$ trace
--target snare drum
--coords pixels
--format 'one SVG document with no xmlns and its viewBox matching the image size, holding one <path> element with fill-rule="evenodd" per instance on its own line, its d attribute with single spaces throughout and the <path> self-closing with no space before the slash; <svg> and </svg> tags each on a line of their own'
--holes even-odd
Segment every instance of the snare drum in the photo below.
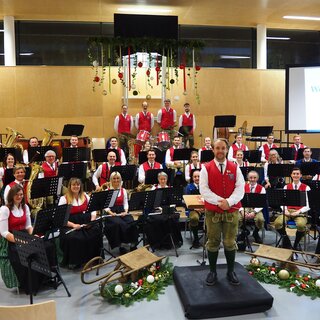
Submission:
<svg viewBox="0 0 320 320">
<path fill-rule="evenodd" d="M 136 138 L 136 140 L 137 144 L 141 144 L 142 146 L 148 139 L 149 141 L 150 135 L 150 133 L 148 131 L 144 130 L 140 130 L 137 135 Z"/>
<path fill-rule="evenodd" d="M 166 147 L 170 145 L 170 137 L 168 132 L 162 131 L 163 132 L 159 132 L 157 137 L 158 145 L 158 146 L 162 147 Z"/>
</svg>

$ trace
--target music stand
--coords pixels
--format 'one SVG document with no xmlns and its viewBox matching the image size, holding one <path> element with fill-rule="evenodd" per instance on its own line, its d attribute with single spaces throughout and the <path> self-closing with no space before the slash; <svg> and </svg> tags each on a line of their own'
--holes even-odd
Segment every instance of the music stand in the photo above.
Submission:
<svg viewBox="0 0 320 320">
<path fill-rule="evenodd" d="M 80 178 L 83 182 L 86 178 L 87 174 L 87 165 L 89 164 L 82 162 L 79 162 L 75 163 L 62 163 L 58 168 L 58 175 L 59 177 L 63 177 L 67 180 L 68 180 L 73 177 Z"/>
<path fill-rule="evenodd" d="M 117 166 L 111 167 L 110 174 L 113 172 L 119 172 L 122 178 L 122 181 L 132 181 L 134 178 L 135 177 L 137 168 L 136 165 L 126 165 L 124 166 Z"/>
<path fill-rule="evenodd" d="M 276 245 L 277 248 L 281 242 L 286 235 L 285 231 L 286 227 L 285 216 L 285 211 L 284 207 L 287 206 L 291 206 L 302 207 L 306 205 L 306 196 L 307 196 L 306 192 L 304 192 L 297 190 L 278 189 L 274 189 L 268 188 L 267 191 L 267 195 L 269 206 L 283 206 L 282 210 L 283 220 L 283 227 L 282 225 L 283 232 L 284 233 L 280 234 L 280 238 Z"/>
<path fill-rule="evenodd" d="M 4 158 L 9 154 L 11 154 L 15 156 L 16 159 L 16 151 L 17 149 L 13 147 L 8 148 L 4 147 L 6 148 L 0 148 L 0 162 L 4 162 Z"/>
<path fill-rule="evenodd" d="M 7 168 L 5 172 L 5 175 L 3 177 L 3 185 L 5 186 L 14 181 L 15 179 L 14 175 L 13 174 L 13 169 L 11 168 Z"/>
<path fill-rule="evenodd" d="M 253 126 L 252 129 L 251 136 L 254 137 L 263 137 L 267 136 L 271 133 L 273 132 L 273 126 Z"/>
<path fill-rule="evenodd" d="M 78 124 L 65 124 L 61 135 L 64 136 L 74 136 L 72 135 L 81 136 L 82 134 L 84 129 L 84 125 Z"/>
<path fill-rule="evenodd" d="M 234 115 L 218 115 L 214 117 L 214 127 L 217 128 L 231 127 L 235 127 L 236 123 L 236 116 Z"/>
<path fill-rule="evenodd" d="M 248 150 L 250 151 L 245 151 L 243 152 L 243 156 L 244 160 L 249 162 L 250 163 L 261 163 L 261 157 L 262 151 L 256 150 Z"/>
<path fill-rule="evenodd" d="M 147 157 L 147 151 L 140 151 L 138 155 L 138 161 L 139 165 L 140 165 L 147 161 L 148 160 Z"/>
<path fill-rule="evenodd" d="M 251 252 L 253 252 L 252 247 L 249 240 L 248 235 L 246 231 L 245 210 L 247 208 L 262 208 L 266 207 L 267 203 L 267 195 L 265 194 L 249 193 L 245 193 L 243 198 L 241 202 L 243 209 L 243 234 L 245 245 L 249 248 Z"/>
<path fill-rule="evenodd" d="M 63 148 L 62 153 L 63 162 L 73 162 L 86 161 L 90 161 L 90 153 L 91 149 L 86 147 L 79 147 L 75 148 Z"/>
<path fill-rule="evenodd" d="M 181 149 L 174 149 L 173 156 L 173 161 L 189 161 L 191 156 L 191 153 L 195 150 L 193 149 L 188 148 L 185 148 Z"/>
<path fill-rule="evenodd" d="M 57 154 L 56 148 L 51 146 L 41 146 L 33 147 L 29 146 L 28 149 L 28 158 L 30 163 L 32 159 L 33 162 L 36 162 L 45 161 L 45 156 L 44 156 L 47 151 L 51 150 L 55 152 Z"/>
<path fill-rule="evenodd" d="M 299 167 L 303 176 L 312 176 L 312 177 L 320 172 L 320 162 L 301 162 L 300 166 Z"/>
<path fill-rule="evenodd" d="M 295 149 L 293 148 L 287 147 L 283 147 L 285 148 L 272 148 L 271 150 L 273 149 L 277 151 L 280 157 L 284 160 L 293 160 L 294 158 L 295 153 Z"/>
<path fill-rule="evenodd" d="M 51 278 L 51 271 L 45 249 L 44 240 L 38 237 L 36 237 L 25 232 L 17 231 L 13 231 L 15 242 L 16 247 L 21 264 L 22 265 L 28 268 L 28 281 L 30 296 L 30 304 L 33 304 L 32 276 L 32 270 L 36 271 L 45 275 Z"/>
<path fill-rule="evenodd" d="M 57 196 L 61 194 L 62 184 L 63 177 L 49 177 L 47 178 L 35 179 L 32 184 L 31 191 L 31 199 L 34 199 L 44 197 L 53 196 Z"/>
<path fill-rule="evenodd" d="M 293 169 L 295 165 L 293 164 L 273 164 L 269 163 L 268 166 L 268 176 L 271 177 L 290 177 Z"/>
<path fill-rule="evenodd" d="M 154 148 L 156 154 L 155 161 L 156 161 L 162 164 L 163 163 L 165 163 L 166 150 L 163 150 L 163 151 L 157 148 Z"/>
<path fill-rule="evenodd" d="M 214 159 L 214 154 L 213 150 L 202 150 L 201 153 L 201 163 L 208 162 L 209 162 Z"/>
<path fill-rule="evenodd" d="M 174 169 L 150 169 L 145 172 L 145 184 L 158 184 L 158 174 L 161 172 L 165 172 L 168 176 L 168 184 L 171 186 L 174 178 Z"/>
<path fill-rule="evenodd" d="M 107 149 L 93 149 L 92 151 L 92 155 L 94 162 L 106 162 L 107 160 Z"/>
<path fill-rule="evenodd" d="M 259 180 L 258 183 L 260 183 L 264 178 L 263 174 L 264 172 L 264 168 L 262 167 L 246 166 L 248 167 L 240 167 L 240 169 L 245 180 L 248 181 L 247 177 L 249 172 L 253 171 L 257 172 L 259 176 Z"/>
</svg>

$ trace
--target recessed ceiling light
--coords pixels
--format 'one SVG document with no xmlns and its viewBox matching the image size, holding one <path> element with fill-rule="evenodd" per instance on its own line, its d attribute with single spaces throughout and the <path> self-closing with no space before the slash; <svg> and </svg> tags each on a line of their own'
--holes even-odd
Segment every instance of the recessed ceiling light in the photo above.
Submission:
<svg viewBox="0 0 320 320">
<path fill-rule="evenodd" d="M 273 37 L 269 36 L 271 37 L 266 37 L 267 40 L 289 40 L 292 38 L 286 37 Z"/>
<path fill-rule="evenodd" d="M 310 16 L 283 16 L 284 19 L 289 19 L 304 20 L 319 21 L 320 21 L 320 17 Z"/>
<path fill-rule="evenodd" d="M 167 9 L 155 8 L 139 6 L 137 7 L 128 7 L 120 8 L 116 9 L 120 12 L 138 13 L 171 13 L 172 11 L 171 9 Z"/>
<path fill-rule="evenodd" d="M 248 56 L 244 56 L 228 55 L 220 55 L 220 58 L 223 59 L 249 59 L 252 58 Z"/>
</svg>

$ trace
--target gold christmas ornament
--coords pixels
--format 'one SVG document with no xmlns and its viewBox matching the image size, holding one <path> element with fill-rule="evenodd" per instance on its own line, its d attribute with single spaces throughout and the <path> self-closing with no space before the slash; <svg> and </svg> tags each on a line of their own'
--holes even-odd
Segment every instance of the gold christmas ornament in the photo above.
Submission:
<svg viewBox="0 0 320 320">
<path fill-rule="evenodd" d="M 278 277 L 282 280 L 287 280 L 290 276 L 289 272 L 287 270 L 283 269 L 278 272 Z"/>
</svg>

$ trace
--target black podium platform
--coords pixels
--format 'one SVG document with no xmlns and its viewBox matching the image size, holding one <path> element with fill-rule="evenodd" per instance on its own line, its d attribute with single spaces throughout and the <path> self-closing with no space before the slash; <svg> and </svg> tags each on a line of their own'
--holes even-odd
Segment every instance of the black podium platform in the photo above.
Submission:
<svg viewBox="0 0 320 320">
<path fill-rule="evenodd" d="M 247 314 L 263 312 L 271 308 L 273 303 L 273 298 L 255 279 L 251 277 L 243 266 L 236 262 L 235 269 L 240 282 L 240 286 L 233 286 L 226 280 L 227 264 L 217 265 L 218 282 L 213 286 L 208 286 L 204 283 L 209 270 L 209 266 L 197 266 L 175 267 L 173 274 L 174 282 L 185 311 L 185 316 L 189 319 L 199 319 L 214 318 Z"/>
</svg>

